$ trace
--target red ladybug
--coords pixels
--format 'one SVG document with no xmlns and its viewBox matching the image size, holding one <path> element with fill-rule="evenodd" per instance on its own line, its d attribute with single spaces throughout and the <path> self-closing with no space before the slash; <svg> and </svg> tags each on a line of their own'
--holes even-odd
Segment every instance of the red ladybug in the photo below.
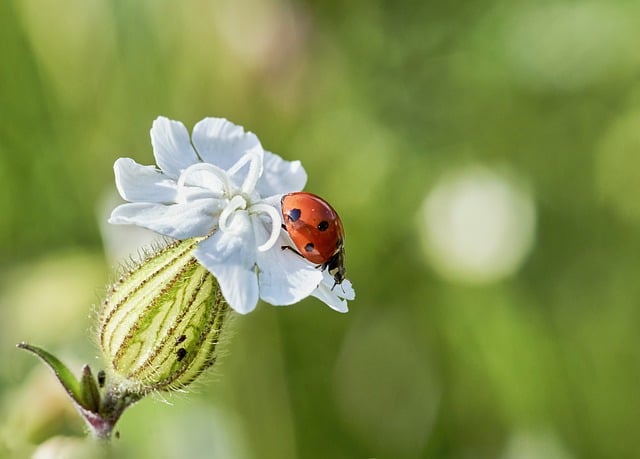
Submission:
<svg viewBox="0 0 640 459">
<path fill-rule="evenodd" d="M 282 213 L 284 221 L 284 227 L 289 234 L 300 255 L 311 262 L 328 271 L 335 281 L 334 285 L 341 284 L 345 277 L 344 232 L 341 220 L 337 213 L 330 204 L 318 196 L 305 192 L 295 192 L 284 195 L 281 200 Z M 282 249 L 291 248 L 285 245 Z"/>
</svg>

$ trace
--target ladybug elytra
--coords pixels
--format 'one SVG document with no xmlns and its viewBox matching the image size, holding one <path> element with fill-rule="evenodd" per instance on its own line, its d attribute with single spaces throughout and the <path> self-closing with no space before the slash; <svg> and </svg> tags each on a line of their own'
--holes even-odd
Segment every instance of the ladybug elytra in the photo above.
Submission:
<svg viewBox="0 0 640 459">
<path fill-rule="evenodd" d="M 284 195 L 281 200 L 282 214 L 284 221 L 284 226 L 295 246 L 299 255 L 329 272 L 335 282 L 334 286 L 341 283 L 345 278 L 344 230 L 340 218 L 331 205 L 321 198 L 313 194 L 305 192 L 295 192 Z M 290 247 L 284 245 L 283 249 Z"/>
</svg>

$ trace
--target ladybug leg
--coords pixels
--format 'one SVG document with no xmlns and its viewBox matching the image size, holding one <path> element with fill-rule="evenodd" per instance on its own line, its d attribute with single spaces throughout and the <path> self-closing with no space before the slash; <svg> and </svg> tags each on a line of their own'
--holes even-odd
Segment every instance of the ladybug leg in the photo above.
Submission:
<svg viewBox="0 0 640 459">
<path fill-rule="evenodd" d="M 342 282 L 338 283 L 337 281 L 334 281 L 334 283 L 331 289 L 331 291 L 338 285 L 340 285 L 341 291 L 342 289 L 343 294 L 347 294 L 346 293 L 343 286 L 342 287 Z"/>
<path fill-rule="evenodd" d="M 284 245 L 280 247 L 282 248 L 280 249 L 285 250 L 287 249 L 290 250 L 299 256 L 303 258 L 304 258 L 302 254 L 298 251 L 292 247 L 287 245 L 285 247 Z M 282 229 L 286 231 L 284 232 L 288 232 L 286 227 L 285 224 L 281 224 Z"/>
<path fill-rule="evenodd" d="M 299 251 L 292 247 L 287 245 L 284 245 L 280 247 L 283 250 L 290 250 L 302 258 L 304 258 L 304 257 Z M 282 224 L 281 227 L 286 231 L 284 232 L 288 232 L 286 227 L 285 224 Z"/>
<path fill-rule="evenodd" d="M 287 250 L 287 249 L 293 252 L 299 256 L 303 258 L 305 257 L 299 252 L 299 251 L 294 248 L 290 246 L 281 246 L 282 251 L 283 250 Z"/>
<path fill-rule="evenodd" d="M 299 251 L 294 248 L 290 246 L 281 246 L 282 251 L 283 250 L 287 250 L 287 249 L 293 252 L 297 255 L 306 260 L 306 259 Z M 315 266 L 316 269 L 320 269 L 324 270 L 325 269 L 325 265 L 323 264 L 319 264 Z"/>
</svg>

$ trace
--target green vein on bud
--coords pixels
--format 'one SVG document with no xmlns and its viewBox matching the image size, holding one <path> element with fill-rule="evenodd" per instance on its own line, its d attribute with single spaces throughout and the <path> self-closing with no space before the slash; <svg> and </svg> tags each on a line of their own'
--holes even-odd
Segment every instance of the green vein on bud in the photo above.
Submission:
<svg viewBox="0 0 640 459">
<path fill-rule="evenodd" d="M 217 356 L 216 349 L 229 308 L 221 294 L 216 279 L 192 257 L 192 250 L 201 239 L 195 238 L 173 244 L 159 251 L 125 275 L 113 286 L 104 302 L 100 316 L 99 341 L 113 378 L 138 391 L 145 393 L 161 390 L 177 390 L 185 387 L 214 362 Z"/>
</svg>

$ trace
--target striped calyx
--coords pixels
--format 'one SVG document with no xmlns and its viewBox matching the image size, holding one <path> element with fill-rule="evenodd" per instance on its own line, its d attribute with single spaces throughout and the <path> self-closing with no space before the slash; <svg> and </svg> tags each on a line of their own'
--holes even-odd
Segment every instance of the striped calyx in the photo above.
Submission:
<svg viewBox="0 0 640 459">
<path fill-rule="evenodd" d="M 109 367 L 112 381 L 121 384 L 131 391 L 142 393 L 165 390 L 179 390 L 195 380 L 204 370 L 215 362 L 217 355 L 217 347 L 229 309 L 212 274 L 199 264 L 192 256 L 193 248 L 202 238 L 193 238 L 173 244 L 157 252 L 133 269 L 114 284 L 105 300 L 100 314 L 99 331 L 99 342 Z"/>
</svg>

